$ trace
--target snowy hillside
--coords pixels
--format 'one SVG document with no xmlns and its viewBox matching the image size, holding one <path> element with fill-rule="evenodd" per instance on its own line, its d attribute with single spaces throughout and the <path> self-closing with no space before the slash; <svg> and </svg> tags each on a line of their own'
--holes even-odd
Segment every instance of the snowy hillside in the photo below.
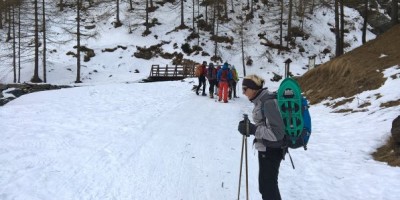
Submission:
<svg viewBox="0 0 400 200">
<path fill-rule="evenodd" d="M 162 43 L 163 51 L 169 53 L 182 52 L 181 46 L 187 42 L 192 46 L 198 43 L 209 56 L 192 55 L 184 54 L 184 58 L 200 62 L 204 60 L 209 62 L 214 50 L 214 42 L 210 40 L 210 32 L 200 31 L 200 40 L 185 41 L 190 33 L 189 29 L 173 31 L 180 25 L 180 17 L 179 6 L 168 3 L 161 6 L 154 12 L 150 13 L 150 19 L 157 19 L 159 24 L 150 29 L 152 33 L 146 37 L 142 36 L 145 26 L 141 25 L 143 21 L 144 5 L 137 5 L 133 11 L 129 11 L 128 2 L 123 1 L 120 6 L 121 10 L 120 19 L 124 26 L 113 28 L 115 6 L 113 2 L 90 9 L 90 20 L 93 20 L 96 26 L 97 37 L 86 40 L 82 38 L 82 45 L 92 49 L 96 55 L 87 62 L 82 62 L 81 76 L 83 83 L 116 82 L 131 81 L 147 77 L 152 64 L 172 65 L 172 61 L 156 57 L 149 60 L 139 59 L 133 56 L 138 47 L 148 47 Z M 316 55 L 316 64 L 324 63 L 332 57 L 332 53 L 326 53 L 327 50 L 334 52 L 335 36 L 330 30 L 334 24 L 333 9 L 320 5 L 315 7 L 314 14 L 305 18 L 303 27 L 305 36 L 296 38 L 296 45 L 291 47 L 291 52 L 280 52 L 262 44 L 270 42 L 279 45 L 279 5 L 271 1 L 267 7 L 260 2 L 254 6 L 255 18 L 245 25 L 246 30 L 245 57 L 251 57 L 254 66 L 248 66 L 248 73 L 260 73 L 268 79 L 272 77 L 272 72 L 283 75 L 283 61 L 289 58 L 293 61 L 291 68 L 293 75 L 300 75 L 304 73 L 308 64 L 308 56 Z M 48 42 L 47 65 L 47 82 L 54 84 L 70 84 L 76 80 L 76 58 L 66 54 L 71 51 L 76 53 L 76 40 L 65 43 Z M 231 20 L 227 23 L 222 23 L 219 27 L 219 35 L 230 37 L 234 38 L 234 44 L 220 43 L 218 49 L 218 54 L 222 59 L 235 65 L 240 72 L 242 72 L 240 46 L 240 40 L 236 30 L 240 20 L 248 11 L 242 11 L 245 1 L 243 5 L 235 3 L 235 12 L 228 15 Z M 355 10 L 346 8 L 346 28 L 350 31 L 346 36 L 347 51 L 361 45 L 361 29 L 363 20 Z M 60 28 L 72 28 L 70 19 L 74 19 L 75 11 L 72 7 L 67 9 L 49 22 L 48 28 L 53 32 L 52 40 L 59 41 L 68 41 L 72 37 Z M 12 60 L 3 56 L 0 66 L 0 83 L 9 83 L 13 81 Z M 33 62 L 21 63 L 21 82 L 29 82 L 33 74 Z M 185 24 L 190 27 L 192 23 L 192 2 L 187 1 L 185 8 Z M 300 27 L 299 18 L 293 15 L 293 27 Z M 120 45 L 127 49 L 118 48 L 113 52 L 103 51 L 107 48 L 115 48 Z M 369 40 L 375 37 L 372 33 L 368 32 L 367 39 Z M 203 15 L 205 8 L 200 6 L 199 12 Z M 0 52 L 4 54 L 7 48 L 2 46 Z M 39 77 L 42 77 L 42 67 L 39 67 Z M 141 73 L 133 73 L 137 69 Z M 199 11 L 197 5 L 194 10 Z"/>
</svg>

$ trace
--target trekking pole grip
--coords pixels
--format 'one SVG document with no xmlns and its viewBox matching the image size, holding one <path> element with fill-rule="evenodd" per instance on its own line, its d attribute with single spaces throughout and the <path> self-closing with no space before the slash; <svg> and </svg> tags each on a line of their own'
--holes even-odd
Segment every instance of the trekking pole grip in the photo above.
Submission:
<svg viewBox="0 0 400 200">
<path fill-rule="evenodd" d="M 249 136 L 249 122 L 248 115 L 247 114 L 243 114 L 244 119 L 246 127 L 246 136 Z"/>
</svg>

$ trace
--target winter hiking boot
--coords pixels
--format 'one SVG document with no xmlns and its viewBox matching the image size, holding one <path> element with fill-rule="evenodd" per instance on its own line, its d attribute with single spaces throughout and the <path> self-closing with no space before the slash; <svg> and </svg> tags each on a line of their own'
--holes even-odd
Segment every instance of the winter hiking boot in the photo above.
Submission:
<svg viewBox="0 0 400 200">
<path fill-rule="evenodd" d="M 202 93 L 202 96 L 207 96 L 207 94 L 206 93 Z"/>
<path fill-rule="evenodd" d="M 228 103 L 228 101 L 226 100 L 224 100 L 224 103 Z"/>
<path fill-rule="evenodd" d="M 196 95 L 199 95 L 199 93 L 200 92 L 196 91 Z"/>
<path fill-rule="evenodd" d="M 213 95 L 214 94 L 210 93 L 210 98 L 213 99 Z"/>
<path fill-rule="evenodd" d="M 219 102 L 223 100 L 221 99 L 220 97 L 218 100 Z"/>
</svg>

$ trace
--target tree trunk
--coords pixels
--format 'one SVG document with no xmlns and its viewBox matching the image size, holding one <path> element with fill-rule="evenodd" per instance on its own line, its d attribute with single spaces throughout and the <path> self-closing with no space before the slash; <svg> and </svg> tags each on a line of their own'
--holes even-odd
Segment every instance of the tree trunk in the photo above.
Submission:
<svg viewBox="0 0 400 200">
<path fill-rule="evenodd" d="M 253 0 L 251 0 L 250 11 L 252 17 L 254 14 L 253 4 Z"/>
<path fill-rule="evenodd" d="M 21 70 L 21 6 L 18 6 L 18 83 L 20 83 L 20 78 L 21 78 L 20 74 Z"/>
<path fill-rule="evenodd" d="M 148 4 L 148 0 L 146 0 L 146 20 L 145 18 L 146 28 L 145 32 L 146 34 L 145 35 L 150 32 L 149 29 L 149 11 L 148 7 L 149 9 Z"/>
<path fill-rule="evenodd" d="M 181 0 L 181 23 L 180 27 L 182 28 L 185 27 L 184 20 L 184 0 Z"/>
<path fill-rule="evenodd" d="M 3 14 L 2 9 L 0 9 L 0 29 L 3 29 L 3 16 L 2 18 Z M 2 0 L 0 0 L 0 8 L 3 8 L 4 7 L 3 3 L 4 4 Z"/>
<path fill-rule="evenodd" d="M 313 14 L 314 11 L 315 1 L 316 0 L 312 0 L 311 3 L 310 12 L 308 13 Z"/>
<path fill-rule="evenodd" d="M 244 78 L 246 75 L 245 61 L 244 48 L 244 29 L 242 24 L 241 29 L 241 49 L 242 59 L 243 73 Z"/>
<path fill-rule="evenodd" d="M 64 9 L 63 0 L 60 0 L 59 7 L 60 5 L 60 11 L 61 13 Z"/>
<path fill-rule="evenodd" d="M 287 47 L 289 47 L 289 44 L 291 40 L 291 29 L 292 17 L 293 1 L 294 0 L 289 0 L 289 11 L 288 15 L 289 13 L 288 22 L 287 37 Z"/>
<path fill-rule="evenodd" d="M 195 0 L 192 0 L 193 5 L 192 8 L 193 6 L 192 11 L 193 9 L 192 18 L 192 27 L 194 34 L 196 32 L 195 27 Z"/>
<path fill-rule="evenodd" d="M 225 10 L 224 17 L 226 19 L 228 19 L 228 8 L 227 1 L 225 1 L 224 4 L 224 12 Z"/>
<path fill-rule="evenodd" d="M 340 35 L 341 33 L 340 40 L 340 55 L 343 55 L 344 53 L 344 0 L 340 0 L 340 25 L 341 23 L 340 28 Z"/>
<path fill-rule="evenodd" d="M 340 32 L 339 25 L 340 27 L 339 16 L 339 8 L 338 1 L 340 0 L 335 0 L 335 28 L 336 44 L 336 48 L 335 53 L 337 58 L 338 57 L 341 55 L 340 52 Z"/>
<path fill-rule="evenodd" d="M 120 24 L 120 15 L 119 17 L 120 10 L 119 3 L 120 5 L 119 0 L 116 0 L 117 5 L 116 20 L 117 23 Z"/>
<path fill-rule="evenodd" d="M 133 10 L 133 5 L 132 0 L 129 0 L 129 8 L 130 6 L 129 10 Z"/>
<path fill-rule="evenodd" d="M 13 41 L 13 72 L 14 76 L 13 77 L 13 82 L 16 83 L 17 81 L 17 73 L 16 68 L 17 70 L 16 61 L 16 43 L 15 26 L 16 22 L 15 21 L 15 4 L 12 4 L 12 21 Z"/>
<path fill-rule="evenodd" d="M 81 83 L 80 72 L 81 68 L 80 55 L 81 48 L 80 43 L 80 4 L 81 6 L 80 0 L 77 0 L 77 74 L 75 83 Z"/>
<path fill-rule="evenodd" d="M 217 37 L 218 35 L 218 20 L 219 22 L 218 18 L 217 13 L 218 2 L 217 5 L 214 5 L 214 19 L 213 19 L 215 22 L 216 23 L 215 30 L 213 28 L 213 35 Z M 218 44 L 217 40 L 215 40 L 214 45 L 214 57 L 217 58 L 217 52 Z"/>
<path fill-rule="evenodd" d="M 8 12 L 6 9 L 6 22 L 8 21 L 8 24 L 9 24 L 8 27 L 6 42 L 10 41 L 12 39 L 11 36 L 11 26 L 12 28 L 11 21 L 11 12 L 8 8 Z M 8 20 L 7 19 L 7 13 L 8 15 Z"/>
<path fill-rule="evenodd" d="M 399 23 L 398 16 L 399 9 L 398 6 L 398 0 L 392 0 L 392 6 L 391 21 L 393 26 Z"/>
<path fill-rule="evenodd" d="M 283 17 L 284 5 L 284 1 L 282 0 L 280 0 L 281 5 L 280 20 L 280 46 L 283 46 Z"/>
<path fill-rule="evenodd" d="M 46 53 L 47 49 L 46 42 L 46 26 L 45 9 L 45 0 L 42 0 L 42 16 L 43 20 L 42 24 L 43 30 L 43 82 L 45 83 L 47 82 L 46 71 Z"/>
<path fill-rule="evenodd" d="M 208 23 L 208 5 L 206 5 L 205 8 L 205 21 L 207 25 Z"/>
<path fill-rule="evenodd" d="M 365 44 L 366 42 L 366 36 L 368 17 L 368 12 L 369 0 L 364 0 L 364 19 L 362 31 L 362 44 Z"/>
<path fill-rule="evenodd" d="M 36 83 L 42 82 L 41 78 L 40 80 L 38 73 L 39 75 L 39 34 L 38 15 L 38 4 L 37 0 L 35 0 L 34 3 L 34 13 L 35 17 L 34 22 L 34 40 L 35 46 L 34 69 L 34 74 L 31 80 L 31 82 Z"/>
</svg>

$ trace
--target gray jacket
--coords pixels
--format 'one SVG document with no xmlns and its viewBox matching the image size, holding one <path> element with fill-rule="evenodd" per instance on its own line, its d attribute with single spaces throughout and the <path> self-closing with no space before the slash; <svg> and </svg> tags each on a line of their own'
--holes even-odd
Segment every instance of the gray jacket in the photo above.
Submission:
<svg viewBox="0 0 400 200">
<path fill-rule="evenodd" d="M 254 108 L 252 114 L 254 122 L 256 126 L 255 137 L 254 143 L 255 147 L 258 151 L 266 151 L 266 147 L 277 148 L 281 148 L 283 144 L 283 140 L 285 132 L 284 127 L 284 123 L 280 114 L 277 101 L 275 94 L 268 91 L 266 87 L 265 89 L 260 90 L 256 97 L 250 101 L 254 103 Z"/>
</svg>

